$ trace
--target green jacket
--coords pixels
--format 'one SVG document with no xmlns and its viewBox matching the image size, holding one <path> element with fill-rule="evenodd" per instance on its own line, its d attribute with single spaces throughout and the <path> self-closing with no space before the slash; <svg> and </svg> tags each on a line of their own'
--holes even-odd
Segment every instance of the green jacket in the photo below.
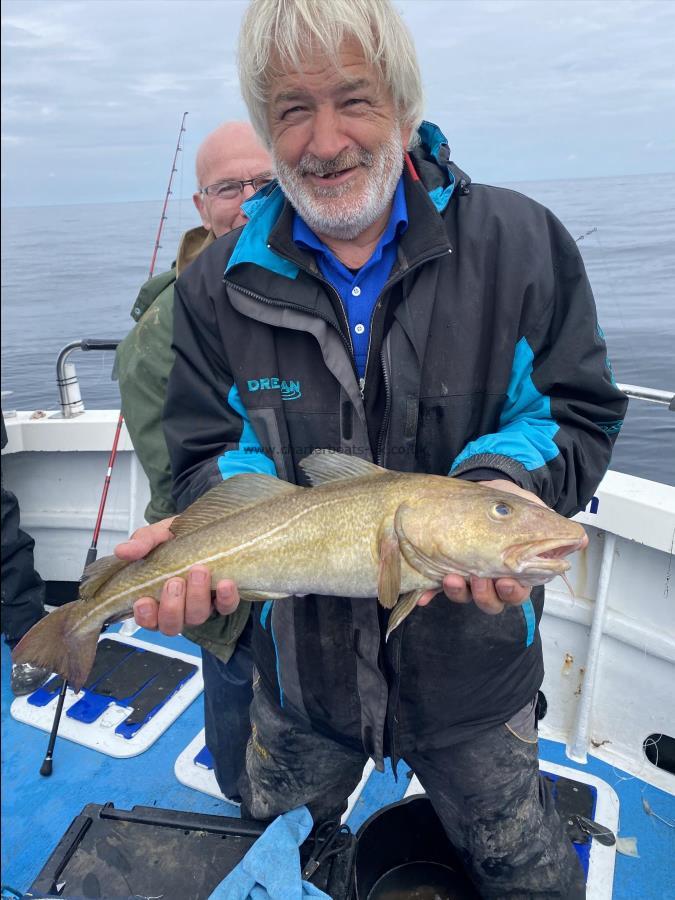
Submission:
<svg viewBox="0 0 675 900">
<path fill-rule="evenodd" d="M 181 241 L 176 261 L 170 270 L 153 277 L 143 284 L 130 314 L 137 323 L 118 347 L 113 374 L 119 381 L 122 412 L 138 458 L 149 480 L 151 499 L 145 511 L 146 519 L 150 524 L 177 513 L 172 494 L 172 474 L 161 422 L 169 373 L 173 365 L 174 353 L 172 349 L 174 284 L 177 277 L 214 239 L 212 232 L 199 227 L 186 232 Z M 226 662 L 230 658 L 250 613 L 250 603 L 242 603 L 233 615 L 224 617 L 214 614 L 204 625 L 184 630 L 184 634 Z"/>
</svg>

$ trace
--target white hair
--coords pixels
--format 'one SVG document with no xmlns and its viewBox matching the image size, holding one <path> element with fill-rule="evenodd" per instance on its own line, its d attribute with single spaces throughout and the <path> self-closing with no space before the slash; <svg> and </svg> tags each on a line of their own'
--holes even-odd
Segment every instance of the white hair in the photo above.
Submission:
<svg viewBox="0 0 675 900">
<path fill-rule="evenodd" d="M 275 61 L 293 70 L 298 70 L 309 47 L 323 50 L 331 62 L 339 68 L 340 51 L 344 41 L 350 37 L 359 43 L 366 59 L 372 62 L 390 91 L 401 124 L 412 128 L 411 145 L 416 143 L 416 130 L 422 120 L 423 100 L 420 72 L 413 43 L 407 28 L 389 0 L 252 0 L 243 20 L 239 40 L 239 70 L 241 90 L 254 128 L 267 147 L 272 146 L 266 109 L 269 98 L 272 65 Z"/>
</svg>

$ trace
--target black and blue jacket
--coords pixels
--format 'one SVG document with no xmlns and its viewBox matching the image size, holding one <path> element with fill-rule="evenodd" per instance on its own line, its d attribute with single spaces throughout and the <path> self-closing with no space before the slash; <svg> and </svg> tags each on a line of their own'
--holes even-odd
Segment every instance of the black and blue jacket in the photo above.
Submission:
<svg viewBox="0 0 675 900">
<path fill-rule="evenodd" d="M 373 311 L 365 383 L 359 384 L 344 310 L 334 289 L 323 280 L 312 254 L 297 247 L 292 240 L 293 211 L 277 185 L 251 199 L 248 225 L 217 240 L 176 281 L 174 336 L 176 359 L 170 379 L 164 421 L 179 508 L 184 508 L 220 479 L 239 472 L 258 471 L 303 484 L 299 461 L 317 448 L 329 448 L 371 459 L 392 469 L 484 479 L 503 476 L 534 492 L 560 513 L 571 516 L 587 504 L 606 470 L 627 402 L 613 381 L 589 283 L 575 242 L 548 209 L 513 191 L 473 184 L 449 159 L 447 143 L 435 125 L 423 123 L 421 146 L 411 153 L 404 172 L 409 227 L 399 240 L 397 261 Z M 377 600 L 311 596 L 256 606 L 254 649 L 262 687 L 288 711 L 334 739 L 366 750 L 379 764 L 383 755 L 441 746 L 506 720 L 534 696 L 544 675 L 538 625 L 543 607 L 543 588 L 525 605 L 490 617 L 472 605 L 455 605 L 442 596 L 412 614 L 384 646 Z"/>
</svg>

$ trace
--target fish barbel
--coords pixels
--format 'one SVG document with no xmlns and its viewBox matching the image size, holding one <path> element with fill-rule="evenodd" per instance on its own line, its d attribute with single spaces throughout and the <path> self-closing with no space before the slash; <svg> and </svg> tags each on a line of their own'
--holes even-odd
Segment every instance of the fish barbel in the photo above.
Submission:
<svg viewBox="0 0 675 900">
<path fill-rule="evenodd" d="M 361 459 L 328 451 L 316 451 L 299 464 L 313 487 L 300 487 L 263 474 L 236 475 L 213 488 L 171 523 L 174 539 L 155 547 L 145 558 L 131 563 L 108 556 L 86 567 L 76 601 L 60 607 L 38 622 L 15 647 L 12 657 L 15 663 L 29 662 L 61 674 L 77 692 L 86 681 L 93 663 L 102 624 L 130 617 L 134 601 L 144 596 L 159 598 L 165 581 L 185 574 L 196 563 L 210 568 L 212 588 L 223 578 L 233 579 L 243 600 L 263 601 L 308 594 L 376 598 L 390 613 L 387 637 L 413 609 L 424 592 L 441 587 L 444 576 L 451 573 L 489 578 L 512 577 L 531 585 L 543 584 L 570 567 L 565 557 L 583 544 L 584 528 L 551 510 L 516 495 L 450 477 L 389 471 Z"/>
</svg>

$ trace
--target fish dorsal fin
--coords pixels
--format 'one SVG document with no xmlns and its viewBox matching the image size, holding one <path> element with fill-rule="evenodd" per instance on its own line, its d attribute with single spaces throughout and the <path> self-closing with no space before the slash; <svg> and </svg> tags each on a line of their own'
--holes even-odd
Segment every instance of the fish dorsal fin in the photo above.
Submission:
<svg viewBox="0 0 675 900">
<path fill-rule="evenodd" d="M 311 455 L 303 459 L 299 464 L 312 486 L 316 486 L 340 480 L 386 474 L 387 470 L 371 462 L 357 457 L 328 450 L 315 450 Z"/>
<path fill-rule="evenodd" d="M 93 562 L 85 568 L 79 587 L 79 595 L 80 599 L 85 600 L 91 599 L 102 586 L 114 575 L 129 564 L 129 561 L 119 559 L 115 556 L 106 556 Z"/>
<path fill-rule="evenodd" d="M 216 485 L 189 507 L 171 523 L 170 529 L 176 537 L 183 536 L 220 520 L 229 515 L 266 500 L 270 500 L 281 495 L 293 493 L 304 489 L 272 476 L 255 473 L 247 473 L 233 476 Z"/>
</svg>

